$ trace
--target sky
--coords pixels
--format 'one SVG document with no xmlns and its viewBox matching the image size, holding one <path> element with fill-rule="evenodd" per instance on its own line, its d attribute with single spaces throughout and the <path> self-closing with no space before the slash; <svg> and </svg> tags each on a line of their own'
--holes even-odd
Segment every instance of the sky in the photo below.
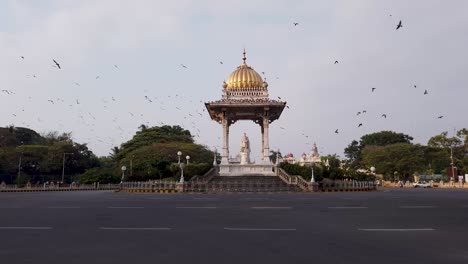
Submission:
<svg viewBox="0 0 468 264">
<path fill-rule="evenodd" d="M 0 89 L 9 91 L 0 93 L 0 126 L 28 127 L 42 133 L 53 131 L 72 133 L 74 141 L 87 144 L 96 155 L 108 155 L 111 148 L 131 139 L 140 126 L 179 125 L 191 131 L 197 143 L 221 150 L 222 127 L 211 120 L 203 103 L 221 98 L 223 81 L 242 63 L 242 50 L 247 49 L 247 63 L 258 72 L 265 72 L 271 99 L 281 98 L 289 104 L 279 119 L 270 125 L 270 148 L 299 156 L 316 142 L 322 155 L 335 153 L 343 157 L 343 150 L 351 141 L 367 134 L 384 130 L 391 130 L 411 135 L 416 143 L 426 144 L 430 136 L 468 126 L 468 55 L 468 1 L 458 0 L 363 0 L 283 1 L 255 0 L 243 1 L 189 0 L 167 1 L 139 0 L 46 0 L 42 1 L 4 0 L 0 2 Z M 233 156 L 238 153 L 242 134 L 246 132 L 250 139 L 253 160 L 260 161 L 261 129 L 251 121 L 241 121 L 231 126 L 230 151 Z M 61 70 L 54 66 L 53 58 L 60 64 Z M 395 30 L 400 19 L 404 27 Z"/>
</svg>

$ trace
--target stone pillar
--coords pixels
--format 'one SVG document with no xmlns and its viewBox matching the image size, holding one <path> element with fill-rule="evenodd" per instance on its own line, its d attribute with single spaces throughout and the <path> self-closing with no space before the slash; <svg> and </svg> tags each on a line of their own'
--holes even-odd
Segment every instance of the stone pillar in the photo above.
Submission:
<svg viewBox="0 0 468 264">
<path fill-rule="evenodd" d="M 270 155 L 269 144 L 269 120 L 268 116 L 265 116 L 263 120 L 263 161 L 266 163 L 270 164 L 269 155 Z"/>
<path fill-rule="evenodd" d="M 229 157 L 229 119 L 228 121 L 225 117 L 222 121 L 223 131 L 223 151 L 222 155 L 221 164 L 226 165 L 230 162 L 228 161 Z"/>
<path fill-rule="evenodd" d="M 261 136 L 262 140 L 261 151 L 261 158 L 263 162 L 264 159 L 264 150 L 265 142 L 264 131 L 263 120 L 262 120 L 259 125 L 260 125 L 261 129 Z"/>
</svg>

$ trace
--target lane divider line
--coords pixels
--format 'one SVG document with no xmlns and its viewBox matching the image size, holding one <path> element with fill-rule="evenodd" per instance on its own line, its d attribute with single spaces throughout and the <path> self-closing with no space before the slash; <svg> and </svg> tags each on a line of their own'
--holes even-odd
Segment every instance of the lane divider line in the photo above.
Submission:
<svg viewBox="0 0 468 264">
<path fill-rule="evenodd" d="M 98 229 L 103 230 L 125 230 L 144 231 L 168 231 L 172 230 L 172 228 L 158 227 L 120 227 L 101 227 Z"/>
<path fill-rule="evenodd" d="M 419 231 L 435 231 L 435 229 L 431 228 L 424 228 L 406 229 L 368 229 L 358 228 L 359 231 L 377 232 L 402 232 Z"/>
<path fill-rule="evenodd" d="M 145 207 L 122 207 L 114 206 L 110 206 L 106 208 L 113 209 L 142 209 Z"/>
<path fill-rule="evenodd" d="M 53 228 L 51 227 L 20 227 L 8 226 L 10 227 L 4 226 L 6 227 L 0 227 L 0 230 L 50 230 Z"/>
<path fill-rule="evenodd" d="M 224 230 L 233 231 L 297 231 L 297 229 L 279 228 L 224 228 Z"/>
<path fill-rule="evenodd" d="M 328 207 L 328 209 L 368 209 L 368 207 L 358 206 L 338 206 L 334 207 Z"/>
</svg>

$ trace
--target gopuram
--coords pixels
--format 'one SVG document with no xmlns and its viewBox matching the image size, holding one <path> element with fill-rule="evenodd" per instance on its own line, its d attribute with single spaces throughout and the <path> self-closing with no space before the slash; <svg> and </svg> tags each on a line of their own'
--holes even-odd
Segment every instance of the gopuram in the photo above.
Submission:
<svg viewBox="0 0 468 264">
<path fill-rule="evenodd" d="M 222 97 L 220 100 L 206 103 L 205 104 L 211 119 L 221 124 L 223 129 L 223 145 L 221 156 L 222 158 L 219 167 L 219 172 L 220 176 L 235 176 L 258 175 L 270 176 L 275 175 L 273 171 L 273 165 L 270 160 L 269 135 L 269 127 L 271 123 L 279 118 L 287 102 L 285 102 L 269 99 L 268 84 L 253 68 L 247 65 L 244 49 L 243 56 L 243 63 L 233 72 L 229 76 L 223 83 Z M 240 120 L 250 120 L 260 126 L 260 130 L 262 137 L 261 162 L 257 164 L 250 162 L 250 142 L 245 132 L 241 141 L 241 150 L 239 159 L 230 159 L 229 144 L 229 127 Z"/>
</svg>

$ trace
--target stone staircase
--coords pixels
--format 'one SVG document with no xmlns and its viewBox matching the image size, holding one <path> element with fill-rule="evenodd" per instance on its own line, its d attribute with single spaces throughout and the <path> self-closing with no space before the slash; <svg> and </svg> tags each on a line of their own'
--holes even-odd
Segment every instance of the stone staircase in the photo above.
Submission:
<svg viewBox="0 0 468 264">
<path fill-rule="evenodd" d="M 198 192 L 196 191 L 211 192 L 299 192 L 303 190 L 297 185 L 285 183 L 280 177 L 276 176 L 248 175 L 250 176 L 214 176 L 207 182 L 194 180 L 189 182 L 186 187 L 187 191 L 191 191 Z"/>
</svg>

